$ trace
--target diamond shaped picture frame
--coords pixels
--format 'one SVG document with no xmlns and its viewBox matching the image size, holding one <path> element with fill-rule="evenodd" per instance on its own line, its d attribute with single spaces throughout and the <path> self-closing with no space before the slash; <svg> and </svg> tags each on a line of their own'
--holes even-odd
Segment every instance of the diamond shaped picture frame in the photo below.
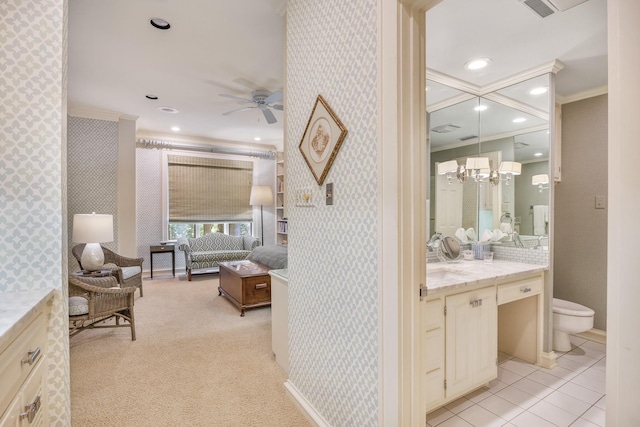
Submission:
<svg viewBox="0 0 640 427">
<path fill-rule="evenodd" d="M 330 169 L 347 134 L 347 129 L 336 115 L 322 96 L 318 95 L 316 101 L 299 146 L 301 152 L 318 185 L 322 185 Z"/>
</svg>

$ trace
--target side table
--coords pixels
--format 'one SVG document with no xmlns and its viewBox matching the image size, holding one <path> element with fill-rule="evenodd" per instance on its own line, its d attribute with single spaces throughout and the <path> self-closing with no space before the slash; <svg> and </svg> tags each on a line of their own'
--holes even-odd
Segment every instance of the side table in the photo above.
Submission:
<svg viewBox="0 0 640 427">
<path fill-rule="evenodd" d="M 150 262 L 151 278 L 153 278 L 153 255 L 161 253 L 171 253 L 172 271 L 173 277 L 175 277 L 175 244 L 167 244 L 165 245 L 150 245 Z"/>
<path fill-rule="evenodd" d="M 100 270 L 93 271 L 85 270 L 81 270 L 71 273 L 73 275 L 79 277 L 105 277 L 111 275 L 112 271 L 111 269 L 102 269 Z"/>
</svg>

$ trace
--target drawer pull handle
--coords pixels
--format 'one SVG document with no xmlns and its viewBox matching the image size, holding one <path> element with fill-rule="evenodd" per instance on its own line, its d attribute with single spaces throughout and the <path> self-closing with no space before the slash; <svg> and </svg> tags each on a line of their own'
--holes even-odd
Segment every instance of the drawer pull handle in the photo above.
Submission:
<svg viewBox="0 0 640 427">
<path fill-rule="evenodd" d="M 261 284 L 256 284 L 255 287 L 256 289 L 260 289 L 265 288 L 267 287 L 267 283 L 259 283 Z"/>
<path fill-rule="evenodd" d="M 38 395 L 35 400 L 30 404 L 25 406 L 25 412 L 20 414 L 20 420 L 27 418 L 28 422 L 32 423 L 35 417 L 41 406 L 41 399 Z"/>
<path fill-rule="evenodd" d="M 36 348 L 36 349 L 32 351 L 28 351 L 28 357 L 21 360 L 21 365 L 27 364 L 31 365 L 36 361 L 39 356 L 41 352 L 40 346 Z"/>
<path fill-rule="evenodd" d="M 529 287 L 524 287 L 526 288 L 522 288 L 521 291 L 523 293 L 528 293 L 532 291 L 533 290 Z"/>
<path fill-rule="evenodd" d="M 482 299 L 477 299 L 469 302 L 472 308 L 474 308 L 482 306 Z"/>
</svg>

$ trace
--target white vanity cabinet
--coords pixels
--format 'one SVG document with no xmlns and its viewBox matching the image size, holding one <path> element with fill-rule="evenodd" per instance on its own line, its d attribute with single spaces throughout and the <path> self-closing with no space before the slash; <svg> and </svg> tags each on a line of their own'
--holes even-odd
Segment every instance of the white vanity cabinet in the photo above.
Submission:
<svg viewBox="0 0 640 427">
<path fill-rule="evenodd" d="M 423 363 L 426 384 L 425 388 L 427 405 L 428 405 L 427 411 L 434 408 L 445 399 L 445 390 L 444 386 L 445 374 L 445 335 L 444 298 L 435 298 L 426 301 L 426 310 L 423 310 L 422 328 L 425 333 L 421 356 Z"/>
<path fill-rule="evenodd" d="M 446 374 L 445 393 L 447 398 L 458 396 L 497 377 L 497 312 L 496 291 L 495 286 L 491 286 L 475 290 L 451 295 L 446 297 L 446 305 L 445 338 L 446 342 L 445 355 Z"/>
<path fill-rule="evenodd" d="M 45 394 L 43 393 L 45 385 L 44 355 L 46 342 L 46 330 L 45 315 L 41 313 L 0 353 L 0 402 L 2 410 L 2 418 L 0 418 L 0 426 L 31 426 L 44 425 L 43 419 Z"/>
<path fill-rule="evenodd" d="M 424 335 L 422 341 L 422 364 L 424 375 L 424 396 L 428 413 L 486 384 L 497 377 L 497 355 L 499 350 L 538 364 L 542 353 L 542 299 L 544 276 L 541 271 L 534 272 L 480 280 L 468 286 L 456 286 L 435 292 L 426 297 L 421 316 Z"/>
<path fill-rule="evenodd" d="M 0 427 L 18 427 L 45 426 L 49 423 L 47 409 L 47 345 L 48 313 L 47 302 L 51 295 L 47 290 L 30 293 L 26 292 L 6 293 L 0 295 L 3 299 L 0 303 Z"/>
</svg>

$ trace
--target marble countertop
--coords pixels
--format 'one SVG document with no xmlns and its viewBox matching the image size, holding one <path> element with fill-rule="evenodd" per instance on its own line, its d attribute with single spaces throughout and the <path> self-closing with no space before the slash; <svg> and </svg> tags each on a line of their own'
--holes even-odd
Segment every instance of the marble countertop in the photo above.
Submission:
<svg viewBox="0 0 640 427">
<path fill-rule="evenodd" d="M 43 309 L 49 299 L 55 293 L 53 288 L 27 291 L 21 291 L 0 293 L 0 351 L 15 338 L 16 333 L 21 330 L 35 317 L 35 313 Z"/>
<path fill-rule="evenodd" d="M 454 289 L 482 285 L 489 285 L 494 284 L 497 280 L 510 279 L 515 279 L 524 274 L 536 273 L 546 271 L 549 267 L 545 265 L 530 264 L 500 260 L 495 260 L 490 263 L 480 260 L 474 260 L 472 261 L 460 261 L 453 263 L 427 263 L 427 294 L 429 295 Z"/>
</svg>

